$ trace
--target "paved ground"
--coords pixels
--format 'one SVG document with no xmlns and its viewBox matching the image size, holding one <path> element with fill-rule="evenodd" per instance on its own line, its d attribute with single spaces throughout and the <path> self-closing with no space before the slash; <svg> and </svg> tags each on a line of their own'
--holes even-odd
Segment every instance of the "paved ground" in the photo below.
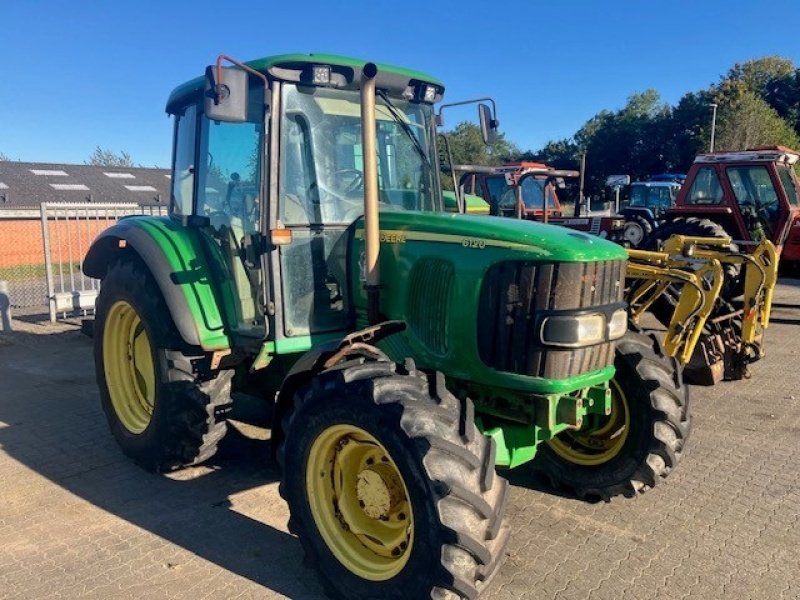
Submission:
<svg viewBox="0 0 800 600">
<path fill-rule="evenodd" d="M 234 436 L 213 464 L 167 476 L 147 475 L 124 459 L 111 438 L 99 408 L 88 341 L 69 326 L 52 327 L 18 322 L 18 333 L 0 333 L 0 598 L 184 598 L 320 598 L 314 577 L 302 567 L 299 543 L 286 532 L 287 510 L 277 493 L 276 474 L 263 460 L 265 442 Z M 696 426 L 683 464 L 669 480 L 641 498 L 591 505 L 538 489 L 534 483 L 517 476 L 509 516 L 513 531 L 506 562 L 486 597 L 494 600 L 514 598 L 561 599 L 792 599 L 800 597 L 800 582 L 797 578 L 800 542 L 800 484 L 797 458 L 800 447 L 800 375 L 799 360 L 800 288 L 786 282 L 779 289 L 768 358 L 755 366 L 752 380 L 692 390 Z"/>
</svg>

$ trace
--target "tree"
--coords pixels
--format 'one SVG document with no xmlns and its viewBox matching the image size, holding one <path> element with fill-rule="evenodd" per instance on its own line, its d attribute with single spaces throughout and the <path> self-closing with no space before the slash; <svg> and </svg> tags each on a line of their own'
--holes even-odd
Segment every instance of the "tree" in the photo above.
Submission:
<svg viewBox="0 0 800 600">
<path fill-rule="evenodd" d="M 520 153 L 519 149 L 512 143 L 508 141 L 503 133 L 499 133 L 494 143 L 488 146 L 484 144 L 479 126 L 468 122 L 462 122 L 449 132 L 446 132 L 452 154 L 453 164 L 458 165 L 470 165 L 493 166 L 514 161 Z M 448 165 L 449 161 L 444 143 L 440 143 L 441 165 Z M 450 177 L 442 177 L 443 184 L 446 189 L 452 188 L 452 181 Z"/>
<path fill-rule="evenodd" d="M 747 90 L 727 104 L 720 105 L 716 150 L 739 150 L 766 145 L 783 145 L 795 148 L 800 147 L 800 137 L 791 125 L 784 119 L 765 101 L 751 91 Z"/>
<path fill-rule="evenodd" d="M 654 89 L 631 95 L 623 108 L 615 112 L 603 110 L 586 122 L 574 136 L 574 144 L 579 154 L 585 152 L 587 156 L 586 188 L 591 193 L 602 193 L 605 178 L 611 174 L 629 174 L 635 179 L 670 168 L 673 161 L 668 151 L 672 147 L 670 130 L 671 110 L 670 106 L 662 102 L 658 93 Z M 569 141 L 561 141 L 560 146 L 565 149 L 569 147 Z"/>
<path fill-rule="evenodd" d="M 0 161 L 9 161 L 11 160 L 10 157 L 5 154 L 1 152 L 0 153 Z"/>
<path fill-rule="evenodd" d="M 84 164 L 107 167 L 135 167 L 134 161 L 128 152 L 122 150 L 118 153 L 111 150 L 103 149 L 98 145 L 93 152 L 85 162 Z"/>
</svg>

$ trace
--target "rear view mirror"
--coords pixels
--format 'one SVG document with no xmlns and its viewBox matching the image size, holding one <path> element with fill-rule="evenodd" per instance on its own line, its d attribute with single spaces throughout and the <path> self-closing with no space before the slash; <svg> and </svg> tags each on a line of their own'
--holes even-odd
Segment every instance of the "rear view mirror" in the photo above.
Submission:
<svg viewBox="0 0 800 600">
<path fill-rule="evenodd" d="M 206 70 L 206 75 L 204 99 L 204 111 L 207 118 L 215 121 L 234 122 L 247 122 L 248 92 L 248 73 L 238 68 L 224 68 L 219 70 L 221 80 L 217 81 L 217 71 L 215 67 L 209 66 Z"/>
<path fill-rule="evenodd" d="M 498 124 L 497 120 L 493 118 L 491 110 L 487 104 L 479 104 L 478 109 L 481 133 L 483 140 L 486 145 L 491 145 L 496 141 Z"/>
</svg>

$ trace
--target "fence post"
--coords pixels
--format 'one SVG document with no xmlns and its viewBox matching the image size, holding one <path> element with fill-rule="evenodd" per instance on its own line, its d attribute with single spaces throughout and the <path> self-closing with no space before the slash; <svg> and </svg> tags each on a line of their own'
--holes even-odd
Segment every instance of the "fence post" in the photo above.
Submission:
<svg viewBox="0 0 800 600">
<path fill-rule="evenodd" d="M 52 264 L 47 213 L 47 207 L 46 203 L 41 203 L 40 208 L 42 228 L 42 236 L 43 240 L 46 275 L 47 287 L 47 293 L 50 321 L 55 323 L 56 317 L 55 295 L 52 268 Z"/>
<path fill-rule="evenodd" d="M 4 331 L 9 332 L 13 330 L 11 320 L 11 316 L 9 287 L 7 282 L 0 280 L 0 324 L 2 324 L 1 330 Z"/>
</svg>

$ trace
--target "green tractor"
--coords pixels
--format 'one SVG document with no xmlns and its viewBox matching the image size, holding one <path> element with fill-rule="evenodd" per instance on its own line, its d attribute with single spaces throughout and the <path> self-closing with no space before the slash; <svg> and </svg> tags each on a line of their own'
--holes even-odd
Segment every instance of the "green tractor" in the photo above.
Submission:
<svg viewBox="0 0 800 600">
<path fill-rule="evenodd" d="M 439 176 L 435 106 L 445 90 L 437 79 L 419 72 L 330 55 L 283 55 L 244 63 L 222 56 L 202 76 L 173 90 L 166 108 L 175 119 L 170 216 L 125 218 L 96 238 L 83 263 L 85 274 L 102 280 L 94 327 L 96 371 L 103 407 L 115 438 L 128 456 L 149 470 L 166 471 L 209 459 L 226 431 L 226 418 L 238 394 L 260 397 L 271 408 L 273 445 L 282 471 L 280 489 L 291 510 L 290 526 L 329 593 L 336 598 L 476 598 L 496 572 L 504 554 L 508 485 L 494 470 L 537 461 L 553 480 L 587 496 L 633 495 L 649 488 L 677 466 L 690 420 L 680 371 L 652 338 L 628 330 L 623 294 L 627 254 L 618 245 L 563 228 L 445 211 Z M 479 110 L 487 140 L 496 121 L 485 104 Z"/>
</svg>

